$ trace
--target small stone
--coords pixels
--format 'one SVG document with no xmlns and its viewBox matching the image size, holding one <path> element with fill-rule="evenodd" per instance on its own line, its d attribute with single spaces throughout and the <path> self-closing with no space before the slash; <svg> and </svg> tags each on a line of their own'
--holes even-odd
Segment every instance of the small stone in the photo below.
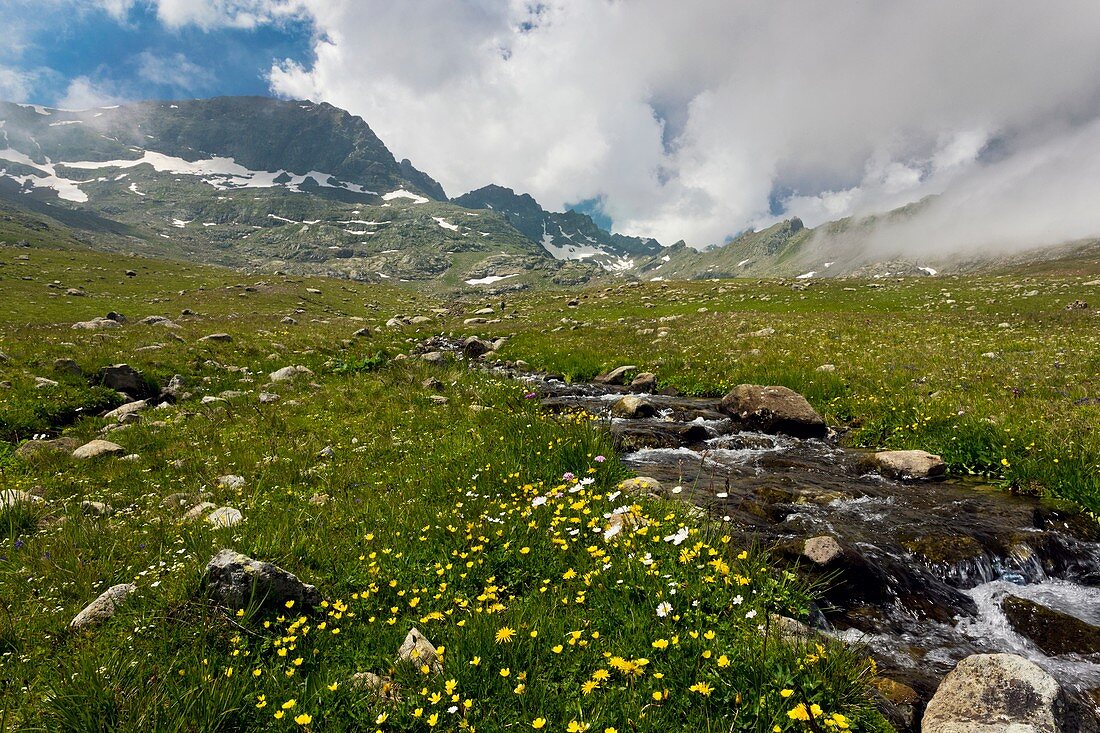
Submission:
<svg viewBox="0 0 1100 733">
<path fill-rule="evenodd" d="M 126 599 L 137 590 L 136 585 L 128 583 L 111 586 L 87 606 L 71 621 L 70 628 L 74 631 L 86 629 L 104 622 L 111 618 Z"/>
<path fill-rule="evenodd" d="M 420 357 L 422 361 L 432 364 L 441 364 L 445 362 L 446 358 L 442 352 L 436 351 L 432 351 L 424 354 Z"/>
<path fill-rule="evenodd" d="M 8 489 L 0 491 L 0 508 L 9 508 L 19 504 L 34 504 L 43 502 L 41 498 L 20 490 Z"/>
<path fill-rule="evenodd" d="M 237 475 L 223 475 L 216 478 L 216 483 L 219 488 L 234 490 L 242 489 L 246 483 L 244 477 Z"/>
<path fill-rule="evenodd" d="M 273 372 L 269 375 L 269 379 L 273 382 L 288 381 L 302 375 L 307 375 L 312 376 L 314 373 L 306 367 L 300 366 L 287 366 Z"/>
<path fill-rule="evenodd" d="M 205 515 L 210 511 L 216 508 L 217 505 L 204 501 L 191 508 L 184 516 L 184 518 L 190 520 L 197 519 Z"/>
<path fill-rule="evenodd" d="M 435 391 L 442 391 L 445 387 L 442 381 L 434 377 L 431 377 L 422 381 L 421 386 L 425 389 L 429 389 Z"/>
<path fill-rule="evenodd" d="M 427 665 L 436 674 L 441 673 L 443 669 L 442 664 L 439 659 L 436 647 L 419 632 L 414 626 L 408 633 L 398 651 L 397 662 L 408 662 L 418 667 Z"/>
<path fill-rule="evenodd" d="M 72 457 L 79 460 L 83 460 L 92 459 L 104 456 L 120 456 L 125 454 L 125 449 L 121 446 L 112 442 L 101 440 L 93 440 L 78 448 L 72 453 Z"/>
<path fill-rule="evenodd" d="M 214 333 L 200 338 L 199 341 L 202 342 L 228 343 L 233 341 L 232 335 L 225 333 Z"/>
<path fill-rule="evenodd" d="M 42 389 L 46 388 L 55 387 L 59 384 L 57 381 L 42 377 L 35 377 L 35 385 L 36 389 Z"/>
<path fill-rule="evenodd" d="M 109 421 L 123 422 L 125 418 L 129 418 L 146 409 L 148 406 L 147 400 L 140 400 L 127 403 L 105 414 L 103 418 Z"/>
<path fill-rule="evenodd" d="M 281 323 L 288 325 L 295 325 L 299 322 L 292 317 L 286 316 L 281 319 Z"/>
<path fill-rule="evenodd" d="M 81 502 L 81 510 L 84 515 L 105 516 L 111 514 L 113 510 L 109 505 L 103 502 L 85 500 Z"/>
<path fill-rule="evenodd" d="M 83 373 L 76 361 L 70 358 L 60 358 L 55 360 L 53 369 L 57 372 L 74 376 L 82 376 Z"/>
<path fill-rule="evenodd" d="M 365 691 L 370 695 L 384 702 L 398 702 L 402 699 L 399 694 L 399 688 L 390 677 L 384 677 L 371 672 L 359 672 L 352 675 L 349 681 L 349 686 L 353 689 Z"/>
<path fill-rule="evenodd" d="M 665 496 L 667 492 L 659 481 L 653 478 L 644 476 L 627 479 L 619 483 L 617 488 L 626 493 L 650 494 L 657 496 Z"/>
<path fill-rule="evenodd" d="M 67 288 L 65 295 L 73 297 L 85 297 L 85 292 L 77 288 Z"/>
<path fill-rule="evenodd" d="M 327 446 L 321 450 L 318 455 L 322 458 L 331 458 L 335 456 L 335 450 L 331 446 Z"/>
<path fill-rule="evenodd" d="M 243 514 L 236 508 L 226 506 L 222 506 L 211 512 L 206 518 L 207 522 L 216 527 L 223 528 L 228 528 L 238 525 L 243 519 Z"/>
<path fill-rule="evenodd" d="M 280 395 L 273 393 L 264 391 L 266 392 L 260 392 L 259 397 L 260 403 L 264 404 L 268 404 L 276 402 L 280 399 Z"/>
<path fill-rule="evenodd" d="M 362 338 L 369 337 L 372 335 L 369 328 L 364 327 L 364 328 L 359 329 L 353 333 L 353 336 Z"/>
<path fill-rule="evenodd" d="M 831 373 L 836 371 L 836 366 L 832 364 L 823 364 L 816 368 L 815 372 Z"/>
<path fill-rule="evenodd" d="M 844 550 L 835 538 L 826 535 L 807 539 L 804 543 L 802 554 L 817 565 L 827 565 L 843 556 Z"/>
<path fill-rule="evenodd" d="M 315 288 L 307 288 L 306 291 L 309 294 L 318 295 L 322 294 L 322 290 Z"/>
<path fill-rule="evenodd" d="M 429 400 L 435 404 L 440 405 L 444 405 L 448 404 L 449 400 L 446 396 L 440 395 L 430 395 Z"/>
<path fill-rule="evenodd" d="M 317 493 L 310 497 L 309 504 L 317 506 L 322 506 L 327 504 L 331 501 L 331 497 L 326 493 Z"/>
</svg>

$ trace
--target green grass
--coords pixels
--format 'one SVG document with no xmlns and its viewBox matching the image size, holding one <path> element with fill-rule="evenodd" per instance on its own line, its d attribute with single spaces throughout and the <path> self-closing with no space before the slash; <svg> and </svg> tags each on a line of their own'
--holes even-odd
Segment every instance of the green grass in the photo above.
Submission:
<svg viewBox="0 0 1100 733">
<path fill-rule="evenodd" d="M 416 360 L 390 361 L 427 335 L 453 331 L 477 304 L 448 303 L 452 310 L 414 331 L 381 327 L 395 313 L 430 315 L 441 304 L 399 289 L 316 279 L 250 277 L 218 269 L 38 247 L 0 250 L 0 350 L 11 358 L 0 366 L 0 425 L 10 438 L 60 430 L 83 441 L 99 435 L 105 396 L 89 380 L 104 365 L 125 361 L 161 384 L 181 373 L 190 396 L 108 436 L 140 460 L 74 462 L 62 454 L 16 459 L 10 442 L 0 449 L 0 487 L 31 491 L 46 502 L 6 512 L 0 523 L 0 730 L 84 731 L 393 730 L 529 730 L 542 717 L 546 730 L 689 731 L 810 730 L 788 713 L 819 705 L 818 730 L 827 716 L 844 715 L 858 731 L 886 729 L 865 701 L 872 670 L 856 649 L 783 640 L 769 623 L 770 614 L 802 615 L 813 591 L 792 574 L 772 568 L 759 548 L 734 547 L 716 526 L 694 519 L 682 504 L 615 494 L 623 473 L 605 433 L 583 419 L 547 416 L 519 385 L 456 366 L 430 368 Z M 328 604 L 314 616 L 217 608 L 202 593 L 203 566 L 223 546 L 278 564 L 319 587 Z M 133 581 L 139 589 L 106 625 L 80 634 L 67 630 L 72 616 L 107 587 Z M 244 523 L 218 530 L 161 502 L 177 492 L 242 509 Z M 395 663 L 396 648 L 414 625 L 445 652 L 440 676 Z M 351 675 L 368 671 L 394 677 L 401 701 L 386 702 L 353 687 Z M 536 354 L 539 320 L 505 320 L 515 352 Z M 111 310 L 127 315 L 127 326 L 104 332 L 73 331 L 70 324 Z M 266 374 L 290 363 L 306 366 L 315 374 L 268 387 Z M 605 539 L 606 515 L 625 506 L 635 519 L 632 527 Z M 73 358 L 86 376 L 60 378 L 51 372 L 56 358 Z M 443 382 L 447 404 L 437 404 L 422 383 L 431 375 Z M 104 501 L 115 510 L 108 516 L 86 515 L 82 500 Z M 178 329 L 138 324 L 145 315 L 168 315 Z M 239 490 L 217 485 L 225 473 L 246 478 Z M 214 331 L 233 335 L 229 345 L 197 340 Z M 229 391 L 245 393 L 210 405 L 199 400 Z M 35 375 L 59 380 L 58 387 L 34 388 Z M 261 389 L 281 395 L 274 404 L 259 403 Z M 62 296 L 67 287 L 84 287 L 86 297 Z M 372 337 L 351 336 L 367 325 Z"/>
<path fill-rule="evenodd" d="M 803 393 L 850 445 L 871 448 L 919 448 L 943 455 L 954 474 L 979 474 L 1015 490 L 1067 498 L 1100 513 L 1100 359 L 1100 286 L 1093 275 L 1053 275 L 1041 277 L 965 277 L 888 280 L 879 282 L 821 281 L 802 291 L 780 282 L 737 281 L 658 284 L 587 291 L 575 309 L 565 304 L 573 295 L 540 292 L 512 300 L 522 320 L 485 328 L 489 334 L 515 333 L 501 352 L 504 358 L 522 359 L 534 366 L 581 380 L 624 363 L 657 372 L 661 385 L 693 394 L 719 395 L 738 383 L 781 384 Z M 1089 310 L 1064 310 L 1076 298 L 1092 304 Z M 770 327 L 771 335 L 749 335 Z M 817 370 L 830 363 L 835 371 Z"/>
</svg>

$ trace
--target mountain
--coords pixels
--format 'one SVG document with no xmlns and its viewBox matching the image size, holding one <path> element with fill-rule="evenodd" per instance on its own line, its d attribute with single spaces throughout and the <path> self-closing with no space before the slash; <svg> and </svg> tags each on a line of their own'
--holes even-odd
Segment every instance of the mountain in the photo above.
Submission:
<svg viewBox="0 0 1100 733">
<path fill-rule="evenodd" d="M 662 247 L 656 240 L 614 234 L 600 228 L 588 215 L 573 211 L 558 213 L 547 212 L 528 194 L 518 194 L 511 189 L 495 185 L 489 185 L 453 199 L 454 203 L 470 209 L 486 209 L 498 212 L 514 227 L 531 241 L 540 245 L 558 260 L 584 260 L 595 263 L 610 271 L 625 272 L 634 268 L 636 258 L 649 257 L 661 251 Z"/>
<path fill-rule="evenodd" d="M 604 274 L 590 263 L 558 261 L 493 210 L 469 210 L 449 201 L 441 185 L 406 159 L 399 162 L 363 120 L 330 105 L 255 97 L 147 102 L 75 112 L 0 102 L 0 200 L 7 208 L 63 223 L 94 247 L 217 263 L 254 270 L 278 270 L 379 281 L 408 281 L 435 288 L 514 288 L 546 283 L 578 284 Z"/>
</svg>

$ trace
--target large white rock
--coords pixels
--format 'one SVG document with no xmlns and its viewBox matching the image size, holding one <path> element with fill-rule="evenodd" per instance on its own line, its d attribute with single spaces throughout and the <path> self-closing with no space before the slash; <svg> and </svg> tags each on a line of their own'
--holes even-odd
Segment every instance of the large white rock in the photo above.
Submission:
<svg viewBox="0 0 1100 733">
<path fill-rule="evenodd" d="M 80 460 L 90 459 L 105 456 L 120 456 L 126 453 L 125 449 L 121 446 L 110 441 L 98 440 L 93 440 L 78 448 L 72 453 L 73 458 Z"/>
<path fill-rule="evenodd" d="M 1058 682 L 1036 664 L 1020 656 L 1008 654 L 980 654 L 966 657 L 943 680 L 926 709 L 922 722 L 921 733 L 1071 733 L 1071 728 L 1064 726 L 1061 718 L 1065 711 L 1065 700 Z"/>
</svg>

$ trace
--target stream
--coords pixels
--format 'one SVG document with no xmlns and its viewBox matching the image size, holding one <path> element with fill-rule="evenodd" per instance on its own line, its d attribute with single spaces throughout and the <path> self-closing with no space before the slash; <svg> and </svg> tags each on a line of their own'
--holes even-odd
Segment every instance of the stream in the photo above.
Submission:
<svg viewBox="0 0 1100 733">
<path fill-rule="evenodd" d="M 638 475 L 652 477 L 677 496 L 704 509 L 742 542 L 775 548 L 777 558 L 826 583 L 811 624 L 847 642 L 864 645 L 877 661 L 880 675 L 910 687 L 919 698 L 898 728 L 916 730 L 921 710 L 942 679 L 962 658 L 975 653 L 1005 652 L 1024 656 L 1049 671 L 1083 706 L 1095 709 L 1095 692 L 1100 686 L 1100 656 L 1074 652 L 1047 654 L 1009 622 L 1001 602 L 1010 595 L 1026 599 L 1100 627 L 1100 534 L 1094 521 L 1061 504 L 1015 495 L 973 480 L 893 481 L 866 469 L 867 452 L 843 448 L 831 439 L 803 439 L 743 431 L 718 408 L 721 400 L 638 394 L 657 408 L 657 416 L 634 419 L 611 418 L 610 406 L 630 390 L 625 387 L 600 384 L 567 384 L 557 378 L 526 375 L 525 379 L 550 411 L 582 410 L 605 417 L 626 465 Z M 844 550 L 841 557 L 818 567 L 803 554 L 807 538 L 833 537 Z"/>
</svg>

